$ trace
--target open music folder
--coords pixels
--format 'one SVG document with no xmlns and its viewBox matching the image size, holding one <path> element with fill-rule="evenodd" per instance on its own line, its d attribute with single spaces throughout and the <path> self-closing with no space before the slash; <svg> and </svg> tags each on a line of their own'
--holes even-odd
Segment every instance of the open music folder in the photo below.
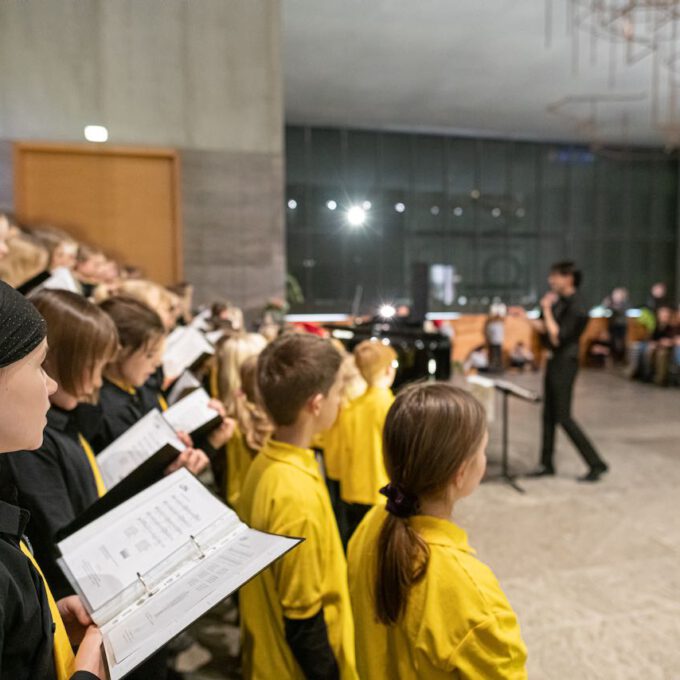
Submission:
<svg viewBox="0 0 680 680">
<path fill-rule="evenodd" d="M 300 543 L 301 539 L 267 534 L 252 529 L 240 521 L 235 513 L 211 493 L 188 470 L 180 469 L 59 542 L 59 564 L 102 632 L 106 660 L 111 680 L 123 677 L 204 613 Z"/>
<path fill-rule="evenodd" d="M 149 468 L 164 470 L 186 447 L 177 436 L 176 432 L 159 411 L 153 410 L 137 422 L 107 447 L 98 454 L 97 461 L 105 486 L 109 491 L 142 466 Z"/>
<path fill-rule="evenodd" d="M 198 329 L 190 327 L 178 327 L 168 336 L 162 362 L 165 376 L 168 380 L 173 380 L 179 377 L 185 369 L 189 369 L 198 364 L 200 360 L 215 353 L 214 347 Z"/>
<path fill-rule="evenodd" d="M 189 370 L 185 370 L 177 380 L 176 380 L 167 396 L 167 401 L 169 405 L 172 405 L 179 401 L 193 391 L 201 386 L 201 382 Z"/>
<path fill-rule="evenodd" d="M 222 418 L 217 411 L 209 406 L 210 396 L 200 387 L 176 403 L 163 413 L 163 417 L 176 432 L 186 432 L 192 436 L 197 437 L 215 428 L 222 422 Z"/>
</svg>

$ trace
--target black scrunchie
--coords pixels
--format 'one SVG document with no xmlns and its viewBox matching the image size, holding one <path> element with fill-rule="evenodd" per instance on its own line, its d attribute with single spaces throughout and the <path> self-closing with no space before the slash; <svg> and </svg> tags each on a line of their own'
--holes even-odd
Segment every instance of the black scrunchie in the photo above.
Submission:
<svg viewBox="0 0 680 680">
<path fill-rule="evenodd" d="M 419 510 L 419 504 L 417 496 L 406 492 L 398 484 L 390 483 L 381 489 L 380 493 L 387 497 L 386 509 L 393 515 L 400 518 L 407 518 L 418 514 Z"/>
<path fill-rule="evenodd" d="M 0 281 L 0 367 L 5 367 L 22 359 L 32 352 L 42 341 L 46 336 L 46 323 L 34 306 L 19 293 L 5 282 Z"/>
</svg>

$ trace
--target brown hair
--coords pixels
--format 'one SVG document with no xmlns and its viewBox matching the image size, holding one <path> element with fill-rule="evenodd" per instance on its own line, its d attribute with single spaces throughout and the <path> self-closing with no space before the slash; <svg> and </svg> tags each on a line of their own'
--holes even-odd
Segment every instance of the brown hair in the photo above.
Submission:
<svg viewBox="0 0 680 680">
<path fill-rule="evenodd" d="M 272 433 L 273 427 L 269 418 L 260 405 L 261 401 L 257 387 L 257 356 L 250 356 L 242 365 L 240 370 L 241 384 L 241 391 L 234 403 L 234 414 L 241 432 L 249 449 L 254 453 L 259 451 Z"/>
<path fill-rule="evenodd" d="M 365 340 L 356 346 L 354 350 L 354 355 L 357 368 L 366 382 L 370 385 L 379 377 L 379 375 L 395 361 L 397 357 L 395 350 L 390 346 L 376 340 Z"/>
<path fill-rule="evenodd" d="M 486 417 L 482 405 L 468 392 L 444 383 L 422 383 L 410 386 L 399 393 L 386 418 L 383 439 L 385 465 L 390 481 L 406 495 L 419 499 L 441 492 L 448 484 L 462 464 L 478 450 L 486 430 Z M 410 588 L 425 576 L 429 559 L 429 547 L 413 528 L 407 519 L 388 513 L 379 537 L 376 583 L 376 616 L 381 623 L 388 625 L 398 622 L 406 608 Z"/>
<path fill-rule="evenodd" d="M 83 263 L 93 257 L 98 256 L 103 256 L 104 254 L 102 250 L 93 247 L 83 243 L 79 243 L 76 259 L 77 264 Z"/>
<path fill-rule="evenodd" d="M 157 340 L 165 335 L 165 330 L 161 319 L 157 313 L 145 304 L 129 296 L 115 296 L 103 301 L 99 306 L 113 321 L 117 329 L 120 345 L 125 354 L 129 355 Z"/>
<path fill-rule="evenodd" d="M 77 397 L 82 389 L 83 375 L 94 370 L 96 364 L 102 360 L 109 361 L 115 357 L 118 346 L 118 335 L 113 321 L 98 307 L 83 297 L 69 291 L 57 290 L 42 290 L 29 297 L 34 305 L 47 322 L 48 351 L 46 365 L 49 375 L 68 393 Z"/>
<path fill-rule="evenodd" d="M 76 240 L 64 231 L 50 225 L 44 224 L 33 225 L 30 230 L 30 234 L 44 246 L 48 250 L 51 259 L 59 246 L 66 244 L 77 248 L 78 244 Z"/>
<path fill-rule="evenodd" d="M 329 341 L 313 335 L 305 334 L 286 334 L 276 339 L 261 353 L 258 363 L 258 385 L 263 402 L 269 414 L 276 425 L 290 425 L 295 422 L 305 403 L 316 394 L 327 395 L 335 380 L 341 363 L 341 356 Z"/>
</svg>

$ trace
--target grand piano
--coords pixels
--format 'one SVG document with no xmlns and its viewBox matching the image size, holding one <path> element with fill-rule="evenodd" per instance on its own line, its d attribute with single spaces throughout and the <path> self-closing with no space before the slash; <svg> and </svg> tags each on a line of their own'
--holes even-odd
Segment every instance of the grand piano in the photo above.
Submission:
<svg viewBox="0 0 680 680">
<path fill-rule="evenodd" d="M 449 338 L 442 334 L 423 331 L 422 324 L 397 317 L 390 319 L 377 318 L 352 326 L 332 324 L 323 324 L 325 328 L 350 351 L 362 341 L 374 338 L 391 345 L 397 353 L 399 365 L 394 385 L 395 389 L 404 384 L 425 379 L 447 381 L 451 375 L 451 343 Z"/>
</svg>

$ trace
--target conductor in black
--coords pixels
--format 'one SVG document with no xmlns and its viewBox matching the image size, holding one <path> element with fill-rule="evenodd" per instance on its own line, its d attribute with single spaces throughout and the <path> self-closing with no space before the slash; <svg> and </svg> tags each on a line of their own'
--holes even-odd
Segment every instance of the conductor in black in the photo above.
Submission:
<svg viewBox="0 0 680 680">
<path fill-rule="evenodd" d="M 541 300 L 541 318 L 533 322 L 548 352 L 548 359 L 545 377 L 541 465 L 530 475 L 536 477 L 554 475 L 554 444 L 556 427 L 560 424 L 589 467 L 588 473 L 578 479 L 583 482 L 596 482 L 609 468 L 600 457 L 591 442 L 573 418 L 571 413 L 573 390 L 579 366 L 579 340 L 588 322 L 588 312 L 579 294 L 582 275 L 573 262 L 567 261 L 553 264 L 548 279 L 550 290 Z"/>
</svg>

